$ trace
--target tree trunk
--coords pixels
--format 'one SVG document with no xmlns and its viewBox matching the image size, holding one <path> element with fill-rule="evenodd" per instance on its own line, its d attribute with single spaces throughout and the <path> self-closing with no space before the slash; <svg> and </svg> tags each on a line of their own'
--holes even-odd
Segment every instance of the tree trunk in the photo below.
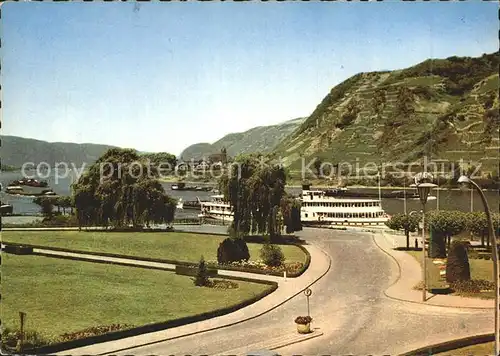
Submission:
<svg viewBox="0 0 500 356">
<path fill-rule="evenodd" d="M 485 245 L 485 235 L 483 231 L 481 234 L 481 246 L 484 247 Z"/>
<path fill-rule="evenodd" d="M 410 248 L 410 242 L 409 231 L 407 230 L 405 230 L 406 240 L 406 247 L 408 251 Z"/>
</svg>

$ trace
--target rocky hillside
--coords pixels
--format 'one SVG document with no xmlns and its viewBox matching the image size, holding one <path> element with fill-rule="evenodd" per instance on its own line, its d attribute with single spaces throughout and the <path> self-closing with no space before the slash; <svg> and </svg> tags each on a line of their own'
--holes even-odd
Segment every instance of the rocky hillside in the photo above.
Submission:
<svg viewBox="0 0 500 356">
<path fill-rule="evenodd" d="M 84 162 L 88 165 L 96 161 L 105 151 L 113 146 L 94 144 L 83 144 L 56 142 L 55 143 L 38 140 L 14 136 L 9 136 L 1 135 L 1 142 L 0 155 L 2 164 L 19 168 L 26 162 L 33 162 L 37 164 L 41 162 L 46 162 L 52 166 L 57 162 L 66 162 L 69 164 L 74 163 L 76 167 L 80 167 Z"/>
<path fill-rule="evenodd" d="M 428 60 L 415 66 L 402 70 L 382 72 L 360 73 L 335 86 L 296 131 L 278 145 L 276 152 L 285 158 L 285 162 L 293 168 L 301 168 L 301 157 L 317 157 L 333 163 L 350 162 L 355 165 L 357 158 L 361 164 L 368 162 L 413 162 L 425 156 L 451 161 L 463 160 L 482 165 L 483 171 L 498 171 L 499 127 L 499 79 L 498 72 L 499 60 L 498 52 L 477 58 L 468 58 L 451 57 L 446 59 Z"/>
<path fill-rule="evenodd" d="M 185 149 L 180 156 L 185 160 L 206 158 L 211 154 L 216 153 L 220 153 L 221 149 L 225 147 L 229 156 L 233 157 L 240 154 L 259 152 L 267 152 L 271 151 L 285 138 L 295 131 L 306 118 L 298 118 L 276 125 L 256 127 L 244 132 L 238 133 L 230 133 L 212 144 L 208 143 L 198 143 L 190 146 Z"/>
</svg>

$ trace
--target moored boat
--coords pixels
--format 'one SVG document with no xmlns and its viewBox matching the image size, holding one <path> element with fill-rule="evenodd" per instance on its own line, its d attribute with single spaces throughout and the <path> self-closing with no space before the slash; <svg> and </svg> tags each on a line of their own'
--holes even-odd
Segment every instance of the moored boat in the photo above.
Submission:
<svg viewBox="0 0 500 356">
<path fill-rule="evenodd" d="M 226 221 L 233 221 L 233 213 L 230 204 L 224 200 L 224 195 L 212 195 L 210 201 L 199 201 L 200 205 L 201 212 L 198 216 L 202 218 L 214 219 Z"/>
<path fill-rule="evenodd" d="M 357 225 L 360 226 L 369 225 L 377 225 L 382 226 L 389 219 L 389 215 L 382 209 L 381 200 L 377 199 L 341 198 L 329 195 L 323 190 L 311 190 L 308 186 L 303 189 L 301 197 L 301 221 L 305 224 Z"/>
</svg>

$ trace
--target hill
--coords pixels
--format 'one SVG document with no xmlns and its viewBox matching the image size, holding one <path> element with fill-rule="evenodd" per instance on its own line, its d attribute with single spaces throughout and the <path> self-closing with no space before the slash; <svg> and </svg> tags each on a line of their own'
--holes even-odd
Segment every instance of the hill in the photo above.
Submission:
<svg viewBox="0 0 500 356">
<path fill-rule="evenodd" d="M 465 57 L 452 57 L 445 59 L 428 60 L 407 69 L 392 71 L 360 73 L 335 86 L 297 130 L 279 144 L 275 150 L 292 169 L 300 169 L 302 157 L 310 160 L 313 156 L 332 163 L 349 162 L 354 165 L 358 159 L 361 165 L 368 162 L 412 162 L 420 160 L 425 156 L 454 162 L 462 159 L 481 166 L 483 171 L 498 171 L 499 127 L 499 78 L 498 74 L 499 52 L 475 58 Z"/>
<path fill-rule="evenodd" d="M 84 162 L 88 165 L 96 161 L 105 151 L 115 146 L 86 143 L 82 144 L 59 142 L 49 142 L 33 139 L 14 136 L 9 136 L 1 135 L 1 153 L 2 165 L 17 167 L 21 167 L 26 162 L 34 162 L 36 166 L 39 162 L 46 162 L 52 166 L 57 162 L 65 162 L 69 164 L 74 163 L 76 167 L 80 167 Z"/>
<path fill-rule="evenodd" d="M 256 127 L 241 133 L 230 133 L 212 144 L 208 143 L 197 143 L 186 148 L 180 155 L 184 160 L 199 159 L 206 158 L 211 154 L 220 152 L 223 147 L 225 147 L 229 156 L 233 157 L 240 154 L 259 152 L 270 152 L 286 137 L 299 127 L 306 118 L 298 118 L 275 125 Z"/>
</svg>

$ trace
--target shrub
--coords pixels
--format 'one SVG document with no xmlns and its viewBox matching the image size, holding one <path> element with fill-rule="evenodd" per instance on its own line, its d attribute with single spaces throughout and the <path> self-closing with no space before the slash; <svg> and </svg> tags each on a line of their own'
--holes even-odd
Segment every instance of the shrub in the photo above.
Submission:
<svg viewBox="0 0 500 356">
<path fill-rule="evenodd" d="M 25 331 L 23 349 L 29 349 L 44 346 L 55 341 L 46 338 L 36 331 L 32 330 Z M 9 328 L 4 328 L 1 333 L 2 339 L 2 345 L 10 349 L 13 349 L 17 347 L 18 341 L 21 337 L 21 333 L 20 330 L 12 330 Z"/>
<path fill-rule="evenodd" d="M 299 324 L 303 324 L 304 325 L 309 324 L 312 320 L 313 319 L 309 316 L 299 316 L 295 319 L 295 323 Z"/>
<path fill-rule="evenodd" d="M 260 256 L 262 260 L 267 266 L 274 267 L 279 267 L 284 263 L 285 259 L 283 252 L 279 246 L 267 243 L 260 249 Z"/>
<path fill-rule="evenodd" d="M 102 325 L 90 327 L 79 331 L 68 333 L 62 334 L 60 337 L 62 342 L 70 341 L 89 337 L 94 336 L 105 334 L 111 332 L 127 329 L 133 328 L 135 325 L 123 324 L 113 324 L 111 325 Z"/>
<path fill-rule="evenodd" d="M 217 252 L 217 260 L 219 264 L 227 264 L 244 260 L 244 261 L 248 261 L 250 257 L 248 248 L 245 241 L 239 238 L 227 238 L 219 244 Z"/>
<path fill-rule="evenodd" d="M 451 283 L 458 281 L 463 281 L 470 280 L 470 267 L 468 258 L 466 245 L 461 241 L 454 241 L 451 246 L 447 262 L 446 273 L 446 282 Z"/>
<path fill-rule="evenodd" d="M 42 220 L 42 226 L 52 227 L 53 226 L 78 226 L 78 221 L 75 215 L 54 215 L 53 216 L 49 218 L 47 217 Z"/>
<path fill-rule="evenodd" d="M 201 256 L 198 267 L 197 273 L 195 278 L 194 281 L 195 286 L 205 286 L 209 285 L 210 282 L 208 276 L 208 272 L 206 264 L 203 256 Z"/>
<path fill-rule="evenodd" d="M 458 281 L 450 283 L 450 287 L 456 292 L 463 293 L 479 293 L 483 290 L 494 290 L 494 283 L 490 281 L 484 280 L 461 280 L 463 281 Z"/>
</svg>

